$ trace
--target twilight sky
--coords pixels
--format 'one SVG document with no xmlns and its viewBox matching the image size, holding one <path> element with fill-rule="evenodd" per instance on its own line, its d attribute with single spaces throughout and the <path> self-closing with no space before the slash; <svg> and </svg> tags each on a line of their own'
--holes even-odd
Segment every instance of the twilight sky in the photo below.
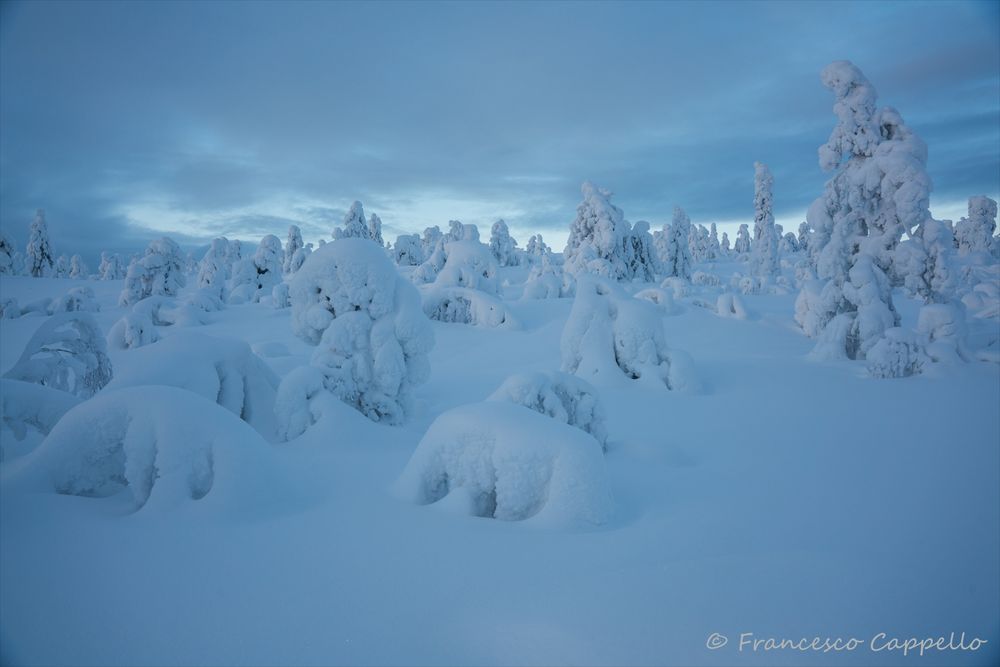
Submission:
<svg viewBox="0 0 1000 667">
<path fill-rule="evenodd" d="M 796 226 L 828 177 L 818 168 L 816 150 L 833 127 L 832 95 L 820 85 L 818 73 L 831 60 L 850 59 L 861 68 L 879 91 L 881 104 L 892 105 L 929 145 L 934 215 L 958 219 L 969 195 L 1000 193 L 1000 3 L 983 3 L 553 3 L 246 3 L 116 2 L 104 4 L 77 1 L 0 4 L 0 227 L 22 247 L 35 208 L 45 207 L 57 254 L 79 252 L 92 263 L 102 249 L 133 251 L 165 232 L 189 247 L 219 235 L 255 241 L 299 223 L 308 242 L 327 236 L 354 198 L 383 218 L 387 238 L 453 219 L 479 224 L 484 235 L 496 217 L 504 217 L 523 247 L 529 233 L 540 232 L 561 251 L 585 178 L 611 189 L 629 221 L 645 219 L 658 229 L 678 203 L 699 223 L 752 221 L 753 161 L 767 162 L 774 172 L 777 222 Z"/>
</svg>

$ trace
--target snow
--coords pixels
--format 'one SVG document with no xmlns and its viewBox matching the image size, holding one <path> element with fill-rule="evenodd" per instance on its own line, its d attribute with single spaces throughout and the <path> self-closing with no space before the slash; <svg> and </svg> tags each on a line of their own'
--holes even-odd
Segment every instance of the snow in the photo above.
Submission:
<svg viewBox="0 0 1000 667">
<path fill-rule="evenodd" d="M 599 443 L 578 430 L 518 405 L 504 402 L 485 402 L 455 408 L 437 417 L 421 440 L 396 485 L 397 493 L 413 502 L 424 505 L 444 501 L 458 504 L 470 515 L 510 521 L 525 521 L 546 526 L 600 525 L 613 516 L 613 503 Z M 451 500 L 450 495 L 458 493 L 461 499 Z"/>
<path fill-rule="evenodd" d="M 871 379 L 865 361 L 814 362 L 807 357 L 814 344 L 791 322 L 795 294 L 741 296 L 753 319 L 725 318 L 693 302 L 718 300 L 720 286 L 667 283 L 672 313 L 654 304 L 675 366 L 680 348 L 695 358 L 702 391 L 690 394 L 628 380 L 593 387 L 604 410 L 607 453 L 585 432 L 522 406 L 489 400 L 513 375 L 556 375 L 562 336 L 574 299 L 520 300 L 529 267 L 500 268 L 504 305 L 521 323 L 515 330 L 429 322 L 437 345 L 426 354 L 431 376 L 412 390 L 413 409 L 398 427 L 376 423 L 324 391 L 319 401 L 293 399 L 303 430 L 272 445 L 228 410 L 186 389 L 149 385 L 102 391 L 83 404 L 136 415 L 136 452 L 150 452 L 142 423 L 155 422 L 181 471 L 193 471 L 206 434 L 232 433 L 230 456 L 217 451 L 213 489 L 196 501 L 181 476 L 158 480 L 141 510 L 130 489 L 102 499 L 55 494 L 51 481 L 29 487 L 22 471 L 43 434 L 15 440 L 0 468 L 0 633 L 5 661 L 17 664 L 732 664 L 732 655 L 704 649 L 711 632 L 832 633 L 910 633 L 955 627 L 992 639 L 999 620 L 998 534 L 982 528 L 1000 522 L 1000 365 L 978 359 L 1000 338 L 996 317 L 969 310 L 965 324 L 970 358 L 962 363 L 932 363 L 910 378 Z M 472 517 L 474 494 L 459 491 L 429 506 L 390 492 L 433 422 L 458 407 L 470 432 L 493 431 L 511 452 L 528 455 L 528 441 L 549 453 L 556 444 L 587 444 L 601 461 L 614 512 L 597 526 L 542 513 L 522 522 Z M 293 309 L 248 303 L 220 310 L 195 333 L 245 341 L 282 380 L 274 399 L 279 427 L 283 392 L 310 371 L 314 345 L 293 335 Z M 26 305 L 58 298 L 79 281 L 2 276 L 0 294 Z M 47 314 L 36 311 L 0 323 L 0 370 L 9 370 Z M 130 312 L 116 304 L 123 280 L 88 282 L 101 309 L 90 314 L 104 330 Z M 896 288 L 893 295 L 903 330 L 915 330 L 924 304 Z M 109 350 L 118 378 L 144 369 L 143 349 Z M 692 267 L 726 283 L 740 262 L 721 260 Z M 896 664 L 869 652 L 837 656 L 844 665 Z M 4 382 L 0 397 L 50 407 Z M 160 325 L 161 342 L 195 331 Z M 795 656 L 791 663 L 828 664 L 824 656 Z M 622 300 L 635 288 L 634 298 L 654 285 L 622 285 Z M 989 663 L 994 656 L 978 653 L 953 662 Z M 82 434 L 93 428 L 89 417 L 71 422 Z M 180 303 L 197 291 L 193 280 L 175 299 Z M 496 410 L 517 410 L 518 420 L 494 417 Z M 990 284 L 968 292 L 986 298 Z"/>
</svg>

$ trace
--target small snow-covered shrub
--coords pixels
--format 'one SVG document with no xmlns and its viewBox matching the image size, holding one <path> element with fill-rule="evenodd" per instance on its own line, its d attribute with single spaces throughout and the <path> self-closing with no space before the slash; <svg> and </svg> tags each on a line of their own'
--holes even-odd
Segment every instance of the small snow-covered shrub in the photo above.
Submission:
<svg viewBox="0 0 1000 667">
<path fill-rule="evenodd" d="M 73 312 L 55 315 L 44 322 L 29 341 L 17 362 L 3 377 L 34 383 L 73 394 L 82 398 L 89 398 L 107 384 L 112 378 L 112 366 L 107 354 L 107 346 L 99 327 L 90 314 L 81 312 Z"/>
<path fill-rule="evenodd" d="M 49 309 L 52 314 L 64 312 L 98 312 L 100 309 L 93 292 L 89 287 L 76 287 L 69 290 L 61 297 L 54 299 L 50 304 Z"/>
<path fill-rule="evenodd" d="M 326 389 L 376 422 L 395 424 L 403 421 L 412 387 L 425 381 L 429 374 L 427 354 L 433 346 L 433 332 L 422 310 L 420 295 L 414 286 L 401 277 L 383 249 L 362 239 L 345 238 L 324 246 L 312 254 L 290 282 L 292 326 L 294 333 L 317 348 L 310 363 L 324 372 Z"/>
<path fill-rule="evenodd" d="M 660 309 L 662 313 L 668 315 L 675 314 L 678 310 L 674 302 L 673 291 L 661 288 L 646 288 L 636 293 L 633 298 L 649 301 L 657 305 Z"/>
<path fill-rule="evenodd" d="M 16 298 L 5 298 L 0 299 L 0 319 L 15 319 L 21 316 L 21 308 Z"/>
<path fill-rule="evenodd" d="M 184 300 L 184 305 L 193 307 L 206 313 L 211 312 L 216 312 L 223 309 L 224 305 L 222 300 L 215 290 L 207 288 L 202 288 L 195 291 Z"/>
<path fill-rule="evenodd" d="M 275 399 L 275 414 L 277 425 L 277 433 L 279 440 L 286 441 L 296 438 L 314 424 L 327 412 L 332 412 L 330 403 L 337 400 L 326 388 L 324 375 L 318 368 L 311 366 L 301 366 L 290 371 L 280 382 Z"/>
<path fill-rule="evenodd" d="M 160 339 L 152 318 L 148 312 L 132 312 L 127 314 L 112 326 L 107 337 L 107 343 L 110 348 L 120 350 L 131 349 L 151 344 Z"/>
<path fill-rule="evenodd" d="M 226 284 L 229 277 L 229 241 L 223 237 L 213 239 L 209 248 L 200 263 L 197 281 L 199 288 L 211 291 L 217 295 L 220 300 L 224 300 L 226 296 Z"/>
<path fill-rule="evenodd" d="M 687 357 L 675 366 L 672 361 L 684 355 L 667 347 L 660 310 L 651 302 L 630 297 L 609 281 L 584 276 L 578 284 L 574 304 L 561 338 L 562 371 L 575 374 L 594 383 L 617 382 L 627 378 L 673 389 L 694 390 L 698 386 Z"/>
<path fill-rule="evenodd" d="M 522 299 L 542 299 L 570 297 L 575 293 L 575 281 L 572 275 L 565 272 L 561 266 L 551 261 L 550 256 L 546 254 L 541 256 L 540 260 L 532 267 L 526 280 L 522 295 Z"/>
<path fill-rule="evenodd" d="M 700 286 L 719 286 L 721 283 L 719 277 L 713 274 L 702 271 L 695 271 L 692 275 L 692 284 Z"/>
<path fill-rule="evenodd" d="M 22 455 L 34 449 L 67 411 L 80 403 L 80 399 L 72 394 L 36 384 L 10 379 L 0 379 L 0 461 L 8 460 L 13 457 Z"/>
<path fill-rule="evenodd" d="M 253 257 L 242 260 L 237 264 L 233 274 L 232 285 L 229 300 L 235 304 L 246 302 L 259 302 L 262 296 L 270 295 L 272 290 L 282 279 L 282 250 L 280 240 L 275 236 L 270 234 L 263 237 Z"/>
<path fill-rule="evenodd" d="M 446 261 L 433 283 L 435 287 L 460 287 L 483 292 L 494 295 L 498 294 L 497 267 L 488 247 L 476 241 L 466 240 L 450 242 L 446 247 Z"/>
<path fill-rule="evenodd" d="M 671 292 L 675 301 L 684 298 L 688 293 L 690 289 L 690 286 L 688 282 L 678 277 L 668 277 L 662 281 L 660 287 Z"/>
<path fill-rule="evenodd" d="M 143 257 L 132 262 L 129 266 L 124 287 L 119 300 L 121 306 L 131 305 L 147 297 L 156 295 L 175 296 L 185 284 L 184 267 L 185 261 L 181 254 L 179 246 L 169 238 L 163 237 L 150 243 Z"/>
<path fill-rule="evenodd" d="M 409 235 L 399 235 L 393 245 L 392 250 L 393 259 L 397 265 L 404 266 L 418 266 L 423 262 L 425 258 L 420 238 L 416 233 Z"/>
<path fill-rule="evenodd" d="M 422 288 L 421 295 L 424 312 L 429 319 L 445 322 L 467 324 L 489 328 L 503 327 L 516 329 L 519 325 L 516 319 L 502 301 L 486 293 L 476 290 L 457 287 L 441 287 L 430 285 Z"/>
<path fill-rule="evenodd" d="M 274 411 L 275 395 L 279 382 L 277 377 L 263 361 L 253 353 L 247 343 L 239 340 L 218 338 L 192 332 L 180 332 L 151 345 L 142 347 L 129 353 L 127 366 L 119 370 L 117 377 L 109 384 L 109 390 L 146 385 L 164 385 L 183 388 L 218 403 L 227 410 L 248 423 L 267 439 L 275 439 Z"/>
<path fill-rule="evenodd" d="M 894 327 L 886 330 L 884 335 L 873 345 L 866 356 L 868 373 L 873 377 L 882 379 L 907 377 L 921 372 L 923 366 L 926 361 L 926 355 L 911 332 L 906 331 L 898 327 Z"/>
<path fill-rule="evenodd" d="M 561 422 L 580 429 L 591 435 L 604 447 L 607 439 L 604 410 L 595 388 L 578 377 L 559 372 L 518 373 L 509 377 L 487 400 L 512 402 L 553 418 Z"/>
<path fill-rule="evenodd" d="M 436 419 L 421 440 L 396 485 L 397 493 L 414 503 L 429 504 L 442 501 L 452 509 L 470 515 L 510 521 L 530 520 L 535 524 L 581 526 L 605 523 L 613 514 L 613 503 L 600 446 L 594 438 L 574 428 L 515 404 L 492 401 L 463 406 L 447 411 Z"/>
<path fill-rule="evenodd" d="M 925 341 L 925 348 L 928 355 L 934 362 L 960 362 L 969 356 L 965 347 L 966 327 L 964 308 L 960 304 L 948 303 L 946 304 L 927 304 L 920 309 L 916 331 Z"/>
<path fill-rule="evenodd" d="M 503 219 L 499 219 L 492 225 L 489 245 L 489 249 L 495 261 L 502 267 L 517 265 L 520 262 L 516 248 L 517 242 L 510 236 L 508 227 Z"/>
<path fill-rule="evenodd" d="M 194 499 L 204 506 L 244 512 L 248 506 L 257 506 L 274 495 L 276 463 L 268 445 L 248 425 L 199 395 L 173 387 L 145 386 L 104 393 L 69 410 L 35 451 L 23 459 L 23 465 L 7 480 L 11 484 L 63 494 L 101 498 L 128 490 L 137 508 L 169 510 Z"/>
<path fill-rule="evenodd" d="M 744 320 L 748 318 L 748 313 L 742 301 L 738 295 L 731 292 L 725 292 L 719 295 L 716 304 L 716 312 L 723 317 L 739 319 Z"/>
</svg>

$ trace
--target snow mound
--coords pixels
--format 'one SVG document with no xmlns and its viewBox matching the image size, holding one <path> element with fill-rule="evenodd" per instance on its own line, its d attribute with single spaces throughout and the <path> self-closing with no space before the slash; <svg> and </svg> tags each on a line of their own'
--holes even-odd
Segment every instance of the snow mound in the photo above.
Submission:
<svg viewBox="0 0 1000 667">
<path fill-rule="evenodd" d="M 277 426 L 277 434 L 280 441 L 287 441 L 296 438 L 321 419 L 323 415 L 332 412 L 332 403 L 337 402 L 336 397 L 326 390 L 324 374 L 315 366 L 302 366 L 292 370 L 283 377 L 277 391 L 274 408 Z"/>
<path fill-rule="evenodd" d="M 458 287 L 485 292 L 491 295 L 498 295 L 497 266 L 488 246 L 473 240 L 452 241 L 446 245 L 446 262 L 433 281 L 434 287 Z"/>
<path fill-rule="evenodd" d="M 546 415 L 590 434 L 605 448 L 607 437 L 604 409 L 595 388 L 578 377 L 560 372 L 528 372 L 511 376 L 486 400 L 493 401 L 507 401 Z"/>
<path fill-rule="evenodd" d="M 634 295 L 634 298 L 651 302 L 657 306 L 663 314 L 668 315 L 676 314 L 679 310 L 674 301 L 673 291 L 661 288 L 653 288 L 642 289 Z"/>
<path fill-rule="evenodd" d="M 928 304 L 921 307 L 918 317 L 917 332 L 924 339 L 927 353 L 933 361 L 954 363 L 963 361 L 969 357 L 966 347 L 966 326 L 964 309 L 960 304 L 948 303 L 946 304 Z"/>
<path fill-rule="evenodd" d="M 108 390 L 147 385 L 164 385 L 186 389 L 219 404 L 227 410 L 248 423 L 266 439 L 273 440 L 275 435 L 274 407 L 278 378 L 264 362 L 252 352 L 248 344 L 240 340 L 217 338 L 194 332 L 180 332 L 151 345 L 136 349 L 123 358 L 128 363 L 108 386 Z"/>
<path fill-rule="evenodd" d="M 489 328 L 519 328 L 517 320 L 501 300 L 482 291 L 458 287 L 440 287 L 435 284 L 421 287 L 421 294 L 424 313 L 430 319 L 443 322 L 460 323 Z"/>
<path fill-rule="evenodd" d="M 138 313 L 132 312 L 123 317 L 111 327 L 107 336 L 107 343 L 110 348 L 118 350 L 131 349 L 151 344 L 159 340 L 159 335 L 151 317 L 148 313 Z"/>
<path fill-rule="evenodd" d="M 873 345 L 866 356 L 868 373 L 873 377 L 882 379 L 907 377 L 920 373 L 927 360 L 923 350 L 912 333 L 898 327 L 894 327 L 886 330 L 884 335 Z"/>
<path fill-rule="evenodd" d="M 100 309 L 93 292 L 88 286 L 71 288 L 62 296 L 52 300 L 49 306 L 49 312 L 53 314 L 65 312 L 98 312 Z"/>
<path fill-rule="evenodd" d="M 396 424 L 403 421 L 412 387 L 425 381 L 429 375 L 428 353 L 434 345 L 433 331 L 421 308 L 420 296 L 415 286 L 402 278 L 382 248 L 363 239 L 345 238 L 324 246 L 311 254 L 290 282 L 292 328 L 297 335 L 317 347 L 310 363 L 324 372 L 326 389 L 373 420 Z"/>
<path fill-rule="evenodd" d="M 112 378 L 112 367 L 103 335 L 93 316 L 84 312 L 70 312 L 52 316 L 41 325 L 29 341 L 17 362 L 3 377 L 38 384 L 54 389 L 68 392 L 82 398 L 89 398 L 107 384 Z"/>
<path fill-rule="evenodd" d="M 446 412 L 435 420 L 421 440 L 396 485 L 397 492 L 412 502 L 426 504 L 442 501 L 476 516 L 512 521 L 529 520 L 533 523 L 551 526 L 584 526 L 604 523 L 612 516 L 613 502 L 605 471 L 602 451 L 595 439 L 576 429 L 517 405 L 503 402 L 485 402 L 459 407 Z"/>
<path fill-rule="evenodd" d="M 743 320 L 748 319 L 748 312 L 745 307 L 741 298 L 737 294 L 730 292 L 725 292 L 719 295 L 716 304 L 716 313 L 723 317 L 739 319 Z"/>
<path fill-rule="evenodd" d="M 572 310 L 563 331 L 561 342 L 562 371 L 577 375 L 597 384 L 615 383 L 626 379 L 637 380 L 648 385 L 680 390 L 695 391 L 698 385 L 689 357 L 667 347 L 659 308 L 649 301 L 630 297 L 616 285 L 604 280 L 584 275 L 580 277 Z"/>
<path fill-rule="evenodd" d="M 65 391 L 60 391 L 36 384 L 10 379 L 0 379 L 0 461 L 22 455 L 35 448 L 67 411 L 79 404 L 81 399 Z"/>
<path fill-rule="evenodd" d="M 175 387 L 146 386 L 106 392 L 69 410 L 38 448 L 23 459 L 4 482 L 71 495 L 102 498 L 127 490 L 137 509 L 170 509 L 193 499 L 211 507 L 255 505 L 271 494 L 275 463 L 269 446 L 247 425 L 206 399 Z"/>
</svg>

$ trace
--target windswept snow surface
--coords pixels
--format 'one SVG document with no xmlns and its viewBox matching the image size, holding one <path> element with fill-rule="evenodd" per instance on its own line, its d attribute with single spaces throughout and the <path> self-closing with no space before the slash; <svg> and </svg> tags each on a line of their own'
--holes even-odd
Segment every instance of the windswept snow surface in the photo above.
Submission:
<svg viewBox="0 0 1000 667">
<path fill-rule="evenodd" d="M 715 308 L 723 287 L 701 284 L 675 291 L 672 307 L 659 309 L 666 342 L 694 358 L 702 390 L 691 394 L 631 381 L 598 388 L 608 437 L 603 472 L 614 501 L 612 515 L 591 527 L 489 519 L 412 503 L 393 489 L 432 422 L 448 411 L 487 400 L 512 374 L 559 371 L 561 338 L 573 299 L 520 300 L 529 266 L 500 268 L 503 301 L 521 325 L 517 330 L 432 321 L 431 379 L 413 390 L 414 409 L 401 426 L 379 425 L 341 401 L 328 402 L 314 425 L 289 442 L 267 443 L 228 410 L 190 391 L 169 410 L 152 404 L 186 392 L 178 387 L 124 388 L 130 415 L 159 414 L 157 432 L 224 436 L 227 459 L 242 476 L 198 499 L 187 497 L 177 477 L 164 478 L 165 503 L 137 508 L 128 490 L 103 498 L 56 494 L 52 486 L 25 483 L 25 467 L 46 450 L 12 447 L 0 468 L 0 663 L 15 665 L 545 665 L 986 665 L 1000 662 L 1000 367 L 979 353 L 998 348 L 998 319 L 969 317 L 969 361 L 927 364 L 922 374 L 899 379 L 872 379 L 863 361 L 818 362 L 807 357 L 815 345 L 793 322 L 795 294 L 741 296 L 752 318 L 720 317 Z M 248 303 L 227 306 L 196 329 L 207 337 L 243 339 L 279 378 L 309 363 L 314 348 L 292 334 L 291 309 Z M 947 637 L 952 631 L 989 640 L 978 652 L 871 652 L 867 644 L 851 652 L 737 651 L 740 632 L 764 637 Z M 24 303 L 62 296 L 79 280 L 1 276 L 0 297 Z M 46 315 L 36 311 L 0 323 L 0 375 L 12 367 Z M 101 310 L 91 313 L 104 333 L 128 311 L 117 304 L 123 280 L 89 281 Z M 139 377 L 135 362 L 184 331 L 178 326 L 156 326 L 161 342 L 145 348 L 108 350 L 117 377 Z M 921 305 L 897 290 L 893 295 L 904 329 L 915 330 Z M 743 263 L 695 265 L 726 285 Z M 517 406 L 505 408 L 585 438 L 587 434 Z M 107 388 L 66 415 L 112 403 L 115 397 Z M 719 650 L 705 648 L 712 632 L 729 637 Z M 193 278 L 177 297 L 180 302 L 197 288 Z M 18 414 L 34 410 L 25 391 Z M 263 483 L 268 493 L 239 501 Z M 262 446 L 274 465 L 260 466 Z M 656 286 L 625 285 L 631 293 Z M 206 511 L 224 499 L 226 511 Z"/>
</svg>

